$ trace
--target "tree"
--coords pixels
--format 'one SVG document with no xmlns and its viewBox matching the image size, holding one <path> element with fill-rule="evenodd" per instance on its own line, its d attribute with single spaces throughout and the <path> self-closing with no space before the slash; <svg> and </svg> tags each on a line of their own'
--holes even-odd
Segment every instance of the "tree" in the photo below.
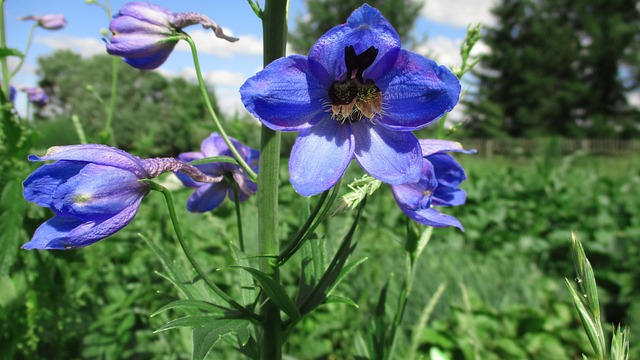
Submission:
<svg viewBox="0 0 640 360">
<path fill-rule="evenodd" d="M 297 17 L 295 31 L 289 34 L 289 42 L 296 53 L 307 54 L 316 40 L 334 26 L 344 23 L 351 13 L 357 8 L 366 3 L 380 10 L 387 20 L 394 26 L 402 41 L 410 43 L 410 34 L 424 2 L 419 0 L 372 0 L 368 1 L 360 0 L 304 0 L 308 11 L 306 15 Z"/>
<path fill-rule="evenodd" d="M 137 154 L 170 156 L 185 151 L 192 151 L 199 148 L 200 141 L 212 131 L 212 123 L 201 99 L 198 86 L 179 78 L 169 79 L 156 72 L 140 71 L 123 64 L 119 68 L 119 84 L 113 125 L 117 146 L 126 150 L 136 150 Z M 44 87 L 51 98 L 50 109 L 58 118 L 69 119 L 73 114 L 78 117 L 91 141 L 97 141 L 97 135 L 104 127 L 107 113 L 96 97 L 108 102 L 111 94 L 112 56 L 101 55 L 86 59 L 75 53 L 67 51 L 59 51 L 51 55 L 39 59 L 41 81 L 40 85 Z M 214 94 L 210 94 L 215 110 L 220 114 Z M 87 90 L 89 85 L 94 90 Z"/>
<path fill-rule="evenodd" d="M 503 0 L 493 11 L 497 19 L 497 26 L 487 29 L 484 39 L 491 50 L 483 59 L 475 72 L 478 82 L 478 90 L 467 103 L 467 131 L 476 136 L 513 136 L 518 137 L 542 135 L 581 136 L 603 137 L 610 136 L 627 136 L 636 130 L 631 120 L 633 111 L 627 104 L 627 95 L 632 87 L 624 85 L 633 71 L 623 71 L 623 66 L 634 67 L 630 54 L 638 52 L 637 36 L 640 32 L 640 22 L 636 21 L 639 15 L 634 0 Z"/>
</svg>

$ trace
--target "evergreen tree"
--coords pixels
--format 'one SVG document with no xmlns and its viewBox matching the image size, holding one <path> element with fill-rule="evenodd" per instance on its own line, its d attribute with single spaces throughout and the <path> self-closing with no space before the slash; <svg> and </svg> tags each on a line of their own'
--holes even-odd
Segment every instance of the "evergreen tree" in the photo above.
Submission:
<svg viewBox="0 0 640 360">
<path fill-rule="evenodd" d="M 357 8 L 366 3 L 380 10 L 385 17 L 394 27 L 400 36 L 401 40 L 410 44 L 410 34 L 424 2 L 419 0 L 304 0 L 308 11 L 306 15 L 297 17 L 295 31 L 289 34 L 289 42 L 296 53 L 307 55 L 311 47 L 320 36 L 336 25 L 344 23 L 351 13 Z"/>
<path fill-rule="evenodd" d="M 628 135 L 634 131 L 632 110 L 627 103 L 627 93 L 632 90 L 627 78 L 635 71 L 623 70 L 623 66 L 637 71 L 638 63 L 629 55 L 638 52 L 637 36 L 640 32 L 640 22 L 631 20 L 639 18 L 635 0 L 502 0 L 493 12 L 497 19 L 497 27 L 487 29 L 484 39 L 491 50 L 483 59 L 475 72 L 478 79 L 478 92 L 467 102 L 468 132 L 475 136 L 510 136 L 521 137 L 541 135 L 584 136 L 600 137 Z"/>
</svg>

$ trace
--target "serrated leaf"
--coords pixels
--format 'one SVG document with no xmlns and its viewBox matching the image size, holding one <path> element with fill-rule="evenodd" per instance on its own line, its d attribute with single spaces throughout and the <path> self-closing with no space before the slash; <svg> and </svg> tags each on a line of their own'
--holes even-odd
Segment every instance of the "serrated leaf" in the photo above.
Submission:
<svg viewBox="0 0 640 360">
<path fill-rule="evenodd" d="M 217 305 L 201 300 L 196 300 L 188 299 L 186 300 L 177 300 L 165 305 L 150 315 L 152 317 L 153 317 L 163 312 L 171 309 L 188 310 L 199 310 L 204 311 L 208 313 L 215 313 L 219 315 L 224 314 L 224 309 Z"/>
<path fill-rule="evenodd" d="M 12 56 L 22 58 L 24 57 L 24 54 L 20 51 L 14 48 L 10 48 L 4 47 L 5 48 L 0 48 L 0 58 L 2 58 Z"/>
<path fill-rule="evenodd" d="M 200 360 L 205 358 L 208 353 L 219 340 L 221 336 L 230 333 L 237 333 L 243 329 L 247 329 L 249 322 L 245 320 L 227 319 L 217 320 L 216 326 L 211 326 L 196 328 L 193 331 L 193 354 L 192 356 L 193 360 Z"/>
<path fill-rule="evenodd" d="M 256 269 L 248 267 L 238 267 L 250 273 L 253 277 L 261 286 L 263 290 L 267 295 L 272 303 L 280 310 L 284 312 L 294 322 L 298 320 L 301 316 L 300 312 L 286 292 L 284 288 L 280 284 L 276 282 L 268 275 Z"/>
</svg>

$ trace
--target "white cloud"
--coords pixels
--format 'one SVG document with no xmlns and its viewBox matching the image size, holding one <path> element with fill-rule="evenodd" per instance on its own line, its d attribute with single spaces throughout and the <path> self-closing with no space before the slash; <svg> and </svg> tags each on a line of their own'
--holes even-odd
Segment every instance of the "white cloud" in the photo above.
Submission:
<svg viewBox="0 0 640 360">
<path fill-rule="evenodd" d="M 443 0 L 426 0 L 421 12 L 422 16 L 431 21 L 462 27 L 465 27 L 470 24 L 480 23 L 490 25 L 494 23 L 493 17 L 489 10 L 497 3 L 497 0 L 459 0 L 455 1 Z"/>
<path fill-rule="evenodd" d="M 52 36 L 36 37 L 34 41 L 39 44 L 47 46 L 55 50 L 71 50 L 82 55 L 84 57 L 89 57 L 100 54 L 106 54 L 105 46 L 104 42 L 95 38 L 86 37 L 63 36 L 60 35 L 56 36 Z"/>
<path fill-rule="evenodd" d="M 262 40 L 256 36 L 249 34 L 237 36 L 240 40 L 236 42 L 232 43 L 222 39 L 216 38 L 212 31 L 199 30 L 189 31 L 189 34 L 196 44 L 199 53 L 204 53 L 215 56 L 227 58 L 237 54 L 242 55 L 262 55 Z M 189 45 L 186 42 L 182 41 L 177 45 L 176 49 L 180 51 L 190 51 Z M 234 36 L 231 32 L 225 29 L 225 33 Z"/>
</svg>

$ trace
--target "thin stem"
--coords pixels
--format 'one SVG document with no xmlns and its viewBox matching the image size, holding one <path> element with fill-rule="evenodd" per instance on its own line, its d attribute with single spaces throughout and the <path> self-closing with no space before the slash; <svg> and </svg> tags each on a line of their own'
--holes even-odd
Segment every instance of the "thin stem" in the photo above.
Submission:
<svg viewBox="0 0 640 360">
<path fill-rule="evenodd" d="M 6 96 L 8 102 L 9 96 L 9 85 L 10 81 L 8 68 L 7 57 L 0 57 L 0 63 L 2 74 L 2 90 Z M 6 30 L 5 19 L 4 4 L 4 0 L 0 0 L 0 48 L 6 48 Z"/>
<path fill-rule="evenodd" d="M 233 185 L 233 190 L 235 201 L 234 200 L 235 205 L 236 217 L 237 221 L 238 235 L 240 249 L 244 254 L 245 249 L 243 237 L 242 222 L 239 194 L 238 184 L 234 180 Z"/>
<path fill-rule="evenodd" d="M 194 65 L 202 97 L 208 112 L 212 118 L 217 129 L 232 153 L 239 164 L 248 175 L 252 181 L 257 182 L 257 175 L 246 162 L 235 147 L 224 130 L 211 103 L 202 75 L 195 43 L 188 35 L 184 34 L 183 38 L 187 41 L 191 48 Z"/>
<path fill-rule="evenodd" d="M 18 72 L 22 66 L 25 60 L 30 49 L 35 29 L 38 25 L 36 22 L 35 24 L 33 24 L 30 30 L 28 38 L 25 49 L 23 55 L 15 69 L 13 70 L 9 76 L 9 80 L 11 80 Z"/>
<path fill-rule="evenodd" d="M 115 138 L 113 129 L 112 125 L 114 116 L 117 98 L 118 86 L 118 82 L 119 66 L 121 59 L 117 57 L 112 57 L 112 79 L 111 96 L 109 106 L 107 110 L 107 117 L 104 130 L 107 138 L 105 142 L 115 147 Z"/>
<path fill-rule="evenodd" d="M 173 203 L 172 197 L 169 190 L 162 186 L 152 181 L 145 181 L 150 185 L 153 190 L 159 191 L 164 195 L 172 223 L 179 243 L 186 257 L 196 272 L 211 289 L 226 302 L 241 313 L 245 314 L 249 316 L 253 316 L 252 313 L 234 300 L 221 289 L 206 276 L 204 271 L 197 261 L 192 251 L 185 241 L 179 224 Z"/>
<path fill-rule="evenodd" d="M 269 256 L 277 256 L 279 252 L 278 226 L 277 217 L 281 134 L 262 126 L 261 134 L 260 179 L 257 192 L 258 202 L 258 243 L 259 254 L 263 256 L 259 264 L 259 269 L 263 272 L 272 275 L 274 282 L 279 282 L 279 270 L 270 260 Z M 264 42 L 263 41 L 264 66 L 285 55 L 287 28 L 288 0 L 266 0 L 264 10 L 262 14 Z M 267 301 L 262 310 L 265 320 L 259 333 L 259 343 L 261 359 L 277 360 L 282 358 L 283 326 L 280 311 L 271 301 Z"/>
</svg>

